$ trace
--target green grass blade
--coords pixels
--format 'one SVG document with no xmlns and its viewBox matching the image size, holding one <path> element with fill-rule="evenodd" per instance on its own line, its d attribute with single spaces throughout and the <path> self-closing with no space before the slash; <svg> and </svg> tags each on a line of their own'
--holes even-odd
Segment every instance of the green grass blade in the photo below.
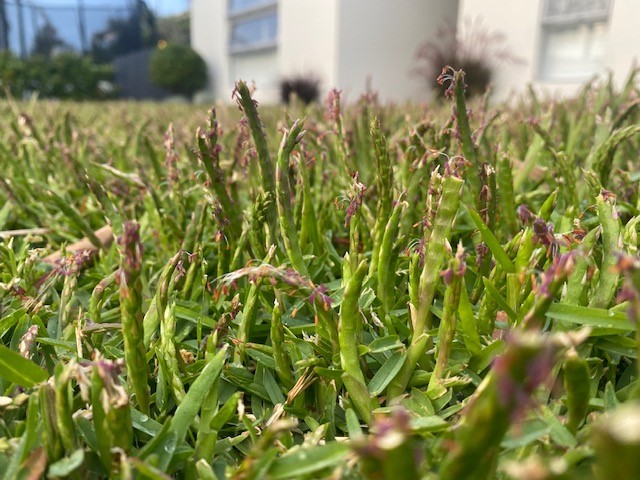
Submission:
<svg viewBox="0 0 640 480">
<path fill-rule="evenodd" d="M 379 395 L 387 386 L 390 383 L 401 368 L 406 358 L 406 351 L 398 351 L 391 355 L 378 370 L 367 386 L 370 395 L 375 396 Z"/>
<path fill-rule="evenodd" d="M 207 392 L 215 383 L 216 379 L 220 376 L 225 360 L 227 347 L 225 345 L 205 366 L 200 373 L 189 389 L 183 400 L 174 413 L 169 431 L 176 434 L 179 441 L 183 440 L 198 412 Z"/>
<path fill-rule="evenodd" d="M 350 450 L 349 445 L 345 443 L 332 442 L 325 445 L 307 448 L 302 447 L 291 453 L 276 459 L 269 470 L 269 478 L 273 480 L 280 480 L 301 478 L 306 475 L 326 469 L 334 467 L 345 459 Z"/>
<path fill-rule="evenodd" d="M 0 377 L 11 382 L 24 387 L 31 387 L 36 384 L 44 381 L 49 378 L 48 372 L 34 363 L 34 362 L 23 357 L 20 354 L 9 349 L 3 345 L 0 345 Z"/>
<path fill-rule="evenodd" d="M 507 315 L 512 322 L 516 321 L 517 315 L 513 310 L 508 304 L 506 300 L 500 293 L 493 285 L 487 277 L 483 278 L 483 282 L 487 292 L 498 305 Z"/>
<path fill-rule="evenodd" d="M 458 326 L 463 337 L 463 340 L 467 348 L 472 355 L 479 353 L 482 348 L 477 328 L 472 305 L 469 298 L 464 280 L 461 290 L 458 308 L 459 321 Z"/>
<path fill-rule="evenodd" d="M 557 303 L 552 303 L 546 313 L 549 318 L 566 322 L 577 325 L 586 326 L 597 328 L 618 329 L 623 332 L 628 332 L 635 331 L 636 327 L 631 322 L 625 313 L 609 309 L 605 309 Z"/>
<path fill-rule="evenodd" d="M 515 273 L 516 271 L 515 265 L 495 236 L 489 229 L 483 221 L 479 214 L 471 206 L 465 206 L 475 225 L 487 246 L 490 250 L 496 260 L 506 273 Z"/>
</svg>

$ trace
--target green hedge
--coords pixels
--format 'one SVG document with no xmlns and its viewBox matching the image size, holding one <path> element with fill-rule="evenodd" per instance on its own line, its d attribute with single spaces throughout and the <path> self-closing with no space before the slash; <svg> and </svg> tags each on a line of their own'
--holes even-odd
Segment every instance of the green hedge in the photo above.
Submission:
<svg viewBox="0 0 640 480">
<path fill-rule="evenodd" d="M 48 59 L 39 55 L 34 55 L 22 60 L 9 52 L 0 52 L 0 84 L 3 96 L 7 89 L 16 97 L 22 97 L 31 93 L 38 93 L 40 97 L 80 100 L 93 100 L 113 97 L 116 92 L 113 82 L 114 76 L 112 67 L 108 65 L 98 65 L 89 57 L 70 52 L 65 52 Z"/>
</svg>

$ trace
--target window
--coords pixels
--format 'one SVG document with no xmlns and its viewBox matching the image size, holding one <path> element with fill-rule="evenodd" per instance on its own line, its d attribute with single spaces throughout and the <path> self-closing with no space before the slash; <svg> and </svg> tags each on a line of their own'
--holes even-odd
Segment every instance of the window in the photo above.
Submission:
<svg viewBox="0 0 640 480">
<path fill-rule="evenodd" d="M 542 21 L 542 28 L 541 51 L 539 69 L 540 78 L 547 81 L 580 80 L 588 78 L 600 70 L 604 59 L 609 16 L 611 0 L 546 0 Z"/>
<path fill-rule="evenodd" d="M 229 4 L 228 11 L 230 15 L 236 14 L 262 7 L 267 6 L 272 6 L 275 2 L 272 0 L 229 0 Z"/>
<path fill-rule="evenodd" d="M 230 52 L 239 53 L 275 47 L 277 42 L 278 27 L 277 2 L 273 0 L 228 0 L 228 13 L 230 25 Z"/>
</svg>

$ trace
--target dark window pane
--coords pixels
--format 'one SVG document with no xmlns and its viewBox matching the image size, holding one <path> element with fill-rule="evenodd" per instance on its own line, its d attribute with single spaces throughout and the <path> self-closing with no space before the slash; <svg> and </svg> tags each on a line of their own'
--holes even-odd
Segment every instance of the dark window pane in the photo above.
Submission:
<svg viewBox="0 0 640 480">
<path fill-rule="evenodd" d="M 255 8 L 274 3 L 274 0 L 229 0 L 228 12 L 231 14 Z"/>
<path fill-rule="evenodd" d="M 540 72 L 542 80 L 556 81 L 586 79 L 600 71 L 605 53 L 607 27 L 605 21 L 595 23 L 581 24 L 570 27 L 555 27 L 545 29 L 540 68 Z"/>
<path fill-rule="evenodd" d="M 273 43 L 277 40 L 277 12 L 271 12 L 262 16 L 239 20 L 233 22 L 231 34 L 231 46 L 235 48 L 258 46 Z"/>
<path fill-rule="evenodd" d="M 548 16 L 554 17 L 559 16 L 565 16 L 598 14 L 607 15 L 609 11 L 610 0 L 547 0 L 545 14 Z"/>
</svg>

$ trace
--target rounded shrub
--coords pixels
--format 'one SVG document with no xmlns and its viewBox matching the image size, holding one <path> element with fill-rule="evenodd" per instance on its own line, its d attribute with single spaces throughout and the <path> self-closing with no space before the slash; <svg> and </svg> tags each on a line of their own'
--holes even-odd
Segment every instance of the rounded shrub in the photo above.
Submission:
<svg viewBox="0 0 640 480">
<path fill-rule="evenodd" d="M 151 81 L 158 86 L 176 94 L 186 95 L 189 99 L 199 90 L 205 86 L 207 81 L 207 71 L 205 62 L 200 55 L 188 46 L 179 44 L 165 44 L 158 47 L 151 55 L 149 66 L 149 73 Z"/>
</svg>

